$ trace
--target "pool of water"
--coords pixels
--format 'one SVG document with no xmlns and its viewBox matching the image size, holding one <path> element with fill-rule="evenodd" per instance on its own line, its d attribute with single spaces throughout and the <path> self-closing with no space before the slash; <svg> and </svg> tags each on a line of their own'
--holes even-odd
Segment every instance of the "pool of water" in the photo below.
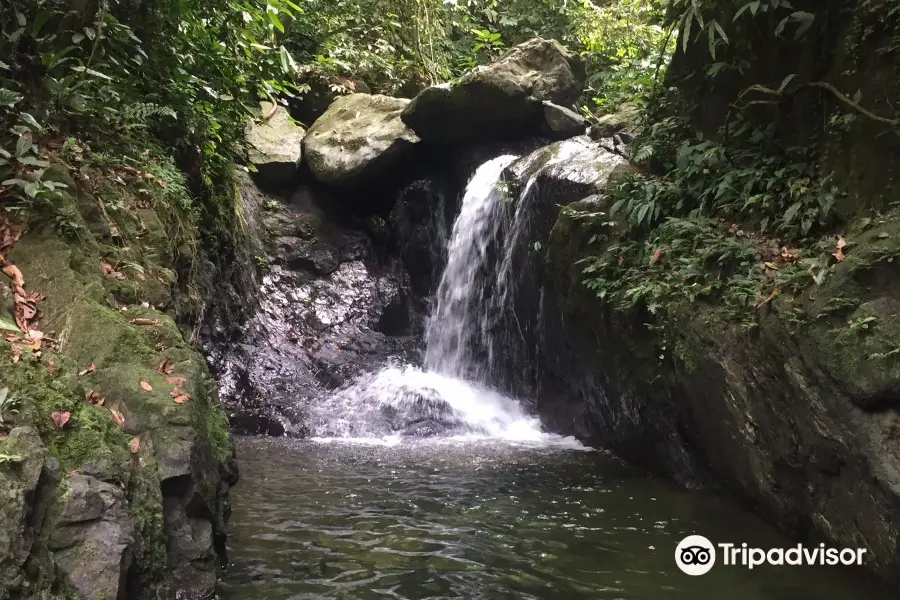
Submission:
<svg viewBox="0 0 900 600">
<path fill-rule="evenodd" d="M 699 533 L 716 542 L 745 542 L 758 547 L 784 547 L 792 545 L 753 516 L 705 492 L 685 490 L 624 465 L 602 453 L 568 448 L 450 440 L 393 445 L 303 442 L 266 438 L 245 438 L 237 441 L 241 481 L 233 491 L 229 544 L 229 562 L 218 591 L 222 600 L 403 599 L 680 600 L 712 599 L 751 600 L 832 600 L 865 597 L 875 600 L 888 599 L 864 572 L 848 567 L 762 567 L 752 570 L 718 565 L 701 577 L 685 576 L 674 564 L 674 549 L 685 535 Z"/>
</svg>

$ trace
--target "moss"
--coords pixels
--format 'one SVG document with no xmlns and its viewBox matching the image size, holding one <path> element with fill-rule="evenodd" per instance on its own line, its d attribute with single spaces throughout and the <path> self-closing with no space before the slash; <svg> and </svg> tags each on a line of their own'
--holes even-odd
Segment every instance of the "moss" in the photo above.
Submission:
<svg viewBox="0 0 900 600">
<path fill-rule="evenodd" d="M 57 456 L 67 471 L 83 468 L 87 463 L 98 467 L 104 472 L 109 473 L 123 482 L 127 482 L 130 469 L 130 458 L 127 448 L 128 439 L 123 430 L 113 420 L 107 408 L 83 403 L 73 412 L 66 431 L 58 433 L 54 446 Z"/>
<path fill-rule="evenodd" d="M 162 498 L 157 464 L 150 436 L 142 436 L 134 477 L 128 491 L 129 506 L 135 525 L 137 536 L 135 552 L 142 588 L 151 589 L 160 585 L 166 580 L 169 566 L 162 508 Z"/>
</svg>

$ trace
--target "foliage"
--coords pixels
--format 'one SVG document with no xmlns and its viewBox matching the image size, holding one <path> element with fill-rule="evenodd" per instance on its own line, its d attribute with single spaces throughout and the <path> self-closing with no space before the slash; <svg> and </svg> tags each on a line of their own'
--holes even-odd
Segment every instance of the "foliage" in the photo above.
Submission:
<svg viewBox="0 0 900 600">
<path fill-rule="evenodd" d="M 10 394 L 9 388 L 5 387 L 0 389 L 0 425 L 4 424 L 4 419 L 18 413 L 18 408 L 21 404 L 21 398 L 16 394 Z"/>
</svg>

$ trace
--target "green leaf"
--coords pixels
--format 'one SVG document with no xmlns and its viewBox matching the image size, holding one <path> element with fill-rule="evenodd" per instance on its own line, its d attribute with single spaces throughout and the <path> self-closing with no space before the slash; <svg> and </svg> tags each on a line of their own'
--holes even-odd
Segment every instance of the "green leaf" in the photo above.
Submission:
<svg viewBox="0 0 900 600">
<path fill-rule="evenodd" d="M 15 156 L 18 158 L 23 156 L 32 149 L 34 145 L 28 137 L 23 135 L 18 138 L 16 146 Z"/>
<path fill-rule="evenodd" d="M 285 30 L 284 25 L 282 24 L 274 10 L 267 11 L 268 17 L 273 26 L 280 32 L 284 34 Z"/>
<path fill-rule="evenodd" d="M 28 166 L 32 166 L 40 168 L 48 168 L 51 166 L 49 162 L 40 160 L 33 156 L 25 156 L 17 159 L 19 163 Z"/>
<path fill-rule="evenodd" d="M 46 24 L 50 17 L 50 12 L 43 10 L 37 14 L 32 24 L 31 31 L 30 33 L 31 37 L 37 38 L 44 25 Z"/>
<path fill-rule="evenodd" d="M 783 221 L 786 223 L 790 223 L 796 216 L 799 211 L 802 207 L 802 203 L 798 202 L 789 207 L 786 211 L 783 216 Z"/>
<path fill-rule="evenodd" d="M 0 69 L 11 71 L 12 69 L 8 64 L 2 61 L 0 61 Z"/>
<path fill-rule="evenodd" d="M 797 75 L 796 73 L 792 73 L 785 77 L 778 89 L 778 93 L 781 94 L 787 87 L 790 83 Z"/>
<path fill-rule="evenodd" d="M 20 119 L 25 122 L 32 131 L 39 133 L 44 129 L 36 120 L 31 114 L 22 112 L 20 115 Z"/>
<path fill-rule="evenodd" d="M 0 107 L 5 108 L 10 108 L 22 100 L 23 96 L 5 88 L 0 88 Z"/>
</svg>

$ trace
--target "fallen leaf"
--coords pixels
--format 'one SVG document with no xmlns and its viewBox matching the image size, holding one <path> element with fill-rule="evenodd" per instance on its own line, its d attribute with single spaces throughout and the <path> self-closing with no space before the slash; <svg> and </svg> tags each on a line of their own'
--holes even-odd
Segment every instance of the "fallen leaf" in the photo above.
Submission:
<svg viewBox="0 0 900 600">
<path fill-rule="evenodd" d="M 779 270 L 779 267 L 775 264 L 771 262 L 765 262 L 764 265 L 765 267 L 770 269 L 773 270 Z"/>
<path fill-rule="evenodd" d="M 69 412 L 62 412 L 56 411 L 51 414 L 51 418 L 54 423 L 58 428 L 62 429 L 69 421 L 71 416 Z"/>
<path fill-rule="evenodd" d="M 21 353 L 22 347 L 17 344 L 12 344 L 12 354 L 11 359 L 14 364 L 19 361 L 21 357 Z"/>
<path fill-rule="evenodd" d="M 132 454 L 136 454 L 140 450 L 141 444 L 141 440 L 140 436 L 135 436 L 129 443 L 129 449 Z"/>
<path fill-rule="evenodd" d="M 100 406 L 103 406 L 105 401 L 100 395 L 97 391 L 92 389 L 85 392 L 85 398 L 89 403 Z"/>
<path fill-rule="evenodd" d="M 181 404 L 191 399 L 190 395 L 185 393 L 181 387 L 177 387 L 171 391 L 170 395 L 176 403 Z"/>
<path fill-rule="evenodd" d="M 785 246 L 781 248 L 781 256 L 785 261 L 790 262 L 794 260 L 799 252 L 799 250 L 793 249 L 789 249 Z"/>
<path fill-rule="evenodd" d="M 140 385 L 144 390 L 149 392 L 153 390 L 152 386 L 147 382 L 142 380 L 140 383 Z"/>
<path fill-rule="evenodd" d="M 170 384 L 183 387 L 186 381 L 185 377 L 175 376 L 167 377 L 166 382 Z"/>
<path fill-rule="evenodd" d="M 141 273 L 137 272 L 139 273 L 135 273 L 135 277 L 139 280 L 141 281 L 145 281 L 146 280 L 145 276 Z"/>
<path fill-rule="evenodd" d="M 66 474 L 70 477 L 73 477 L 78 474 L 78 470 L 77 469 L 69 472 Z"/>
<path fill-rule="evenodd" d="M 129 324 L 130 323 L 137 326 L 157 326 L 161 325 L 161 321 L 157 319 L 141 318 L 136 318 L 129 320 Z"/>
<path fill-rule="evenodd" d="M 95 371 L 96 371 L 97 368 L 95 363 L 91 363 L 91 365 L 87 368 L 79 372 L 79 376 L 84 376 Z"/>
<path fill-rule="evenodd" d="M 48 361 L 47 368 L 48 372 L 52 375 L 55 374 L 55 365 L 53 360 L 52 359 Z"/>
<path fill-rule="evenodd" d="M 126 278 L 125 274 L 121 272 L 116 270 L 112 265 L 101 258 L 100 262 L 102 270 L 105 276 L 120 280 L 125 280 Z"/>
<path fill-rule="evenodd" d="M 837 246 L 837 250 L 841 250 L 847 246 L 847 243 L 845 239 L 841 236 L 838 237 Z"/>
<path fill-rule="evenodd" d="M 171 363 L 169 357 L 165 357 L 159 364 L 155 369 L 157 373 L 164 374 L 170 374 L 174 371 L 175 365 Z"/>
<path fill-rule="evenodd" d="M 660 259 L 661 255 L 661 250 L 656 250 L 652 256 L 649 262 L 650 267 L 651 266 L 653 265 Z"/>
<path fill-rule="evenodd" d="M 845 256 L 843 249 L 847 246 L 847 242 L 842 236 L 838 236 L 836 246 L 836 250 L 832 254 L 839 262 L 844 260 Z"/>
<path fill-rule="evenodd" d="M 8 264 L 1 269 L 9 278 L 13 280 L 13 285 L 19 287 L 24 287 L 24 278 L 21 272 L 17 266 L 12 264 Z"/>
<path fill-rule="evenodd" d="M 115 423 L 121 427 L 124 427 L 125 421 L 124 417 L 121 412 L 113 408 L 109 408 L 111 416 Z"/>
<path fill-rule="evenodd" d="M 842 261 L 846 258 L 841 248 L 839 248 L 831 255 L 835 257 L 838 262 Z"/>
</svg>

